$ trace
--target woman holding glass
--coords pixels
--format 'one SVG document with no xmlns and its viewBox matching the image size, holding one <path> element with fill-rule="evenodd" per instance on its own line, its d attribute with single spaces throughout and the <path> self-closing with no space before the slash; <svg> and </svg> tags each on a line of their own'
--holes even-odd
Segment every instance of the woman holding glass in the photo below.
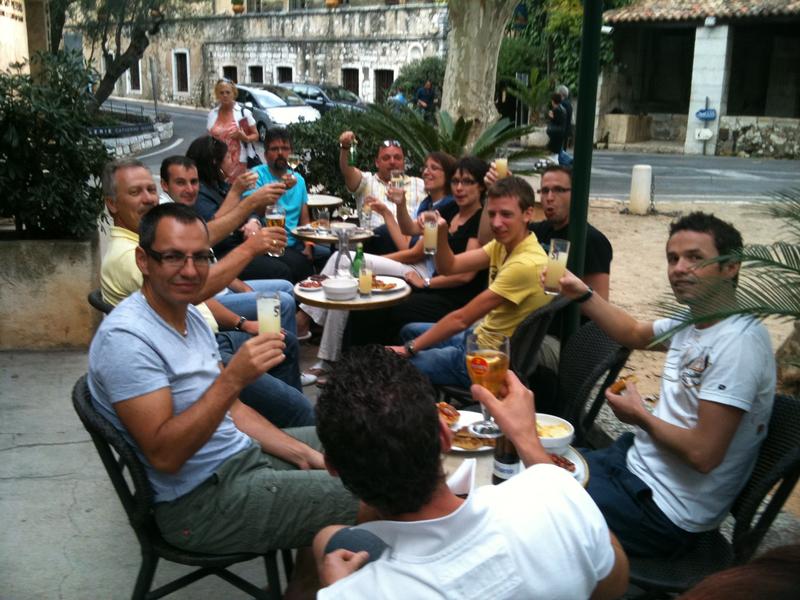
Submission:
<svg viewBox="0 0 800 600">
<path fill-rule="evenodd" d="M 256 122 L 251 111 L 236 102 L 238 90 L 234 82 L 227 79 L 219 79 L 214 87 L 214 94 L 218 104 L 209 113 L 207 119 L 207 131 L 215 138 L 225 143 L 231 164 L 226 180 L 230 184 L 248 168 L 248 160 L 259 160 L 253 143 L 259 140 L 256 126 Z"/>
</svg>

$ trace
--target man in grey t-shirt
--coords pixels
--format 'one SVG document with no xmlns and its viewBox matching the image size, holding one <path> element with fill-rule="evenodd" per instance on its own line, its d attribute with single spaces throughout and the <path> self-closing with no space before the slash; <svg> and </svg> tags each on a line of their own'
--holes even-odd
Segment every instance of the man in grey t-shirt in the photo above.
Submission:
<svg viewBox="0 0 800 600">
<path fill-rule="evenodd" d="M 212 331 L 191 303 L 207 278 L 211 257 L 207 228 L 193 210 L 180 204 L 164 204 L 152 209 L 142 218 L 135 260 L 144 277 L 141 290 L 125 300 L 103 321 L 90 347 L 89 386 L 99 410 L 126 436 L 145 464 L 155 495 L 155 516 L 164 537 L 174 545 L 196 551 L 213 553 L 262 552 L 270 549 L 307 546 L 320 527 L 337 522 L 355 522 L 359 503 L 333 478 L 326 474 L 314 428 L 278 429 L 237 398 L 242 389 L 261 374 L 284 360 L 283 334 L 260 334 L 245 342 L 223 369 Z"/>
</svg>

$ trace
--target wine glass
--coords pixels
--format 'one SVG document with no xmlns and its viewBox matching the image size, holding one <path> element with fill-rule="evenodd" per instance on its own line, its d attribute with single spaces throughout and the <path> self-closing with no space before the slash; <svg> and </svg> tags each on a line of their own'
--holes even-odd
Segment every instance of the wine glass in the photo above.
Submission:
<svg viewBox="0 0 800 600">
<path fill-rule="evenodd" d="M 472 383 L 483 386 L 494 395 L 498 396 L 509 367 L 510 353 L 510 347 L 509 338 L 504 335 L 486 332 L 474 333 L 468 335 L 466 343 L 466 367 Z M 496 438 L 503 434 L 485 407 L 481 405 L 484 420 L 470 425 L 470 430 L 475 436 L 485 438 Z"/>
</svg>

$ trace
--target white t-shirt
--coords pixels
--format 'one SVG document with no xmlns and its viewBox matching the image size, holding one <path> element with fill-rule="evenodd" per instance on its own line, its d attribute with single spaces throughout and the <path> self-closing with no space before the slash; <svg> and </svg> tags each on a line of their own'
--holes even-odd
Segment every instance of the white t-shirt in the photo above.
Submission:
<svg viewBox="0 0 800 600">
<path fill-rule="evenodd" d="M 627 468 L 641 479 L 652 489 L 654 502 L 674 524 L 687 531 L 698 532 L 716 528 L 723 519 L 732 503 L 751 473 L 760 445 L 765 438 L 775 393 L 776 369 L 769 336 L 764 326 L 754 319 L 745 317 L 731 317 L 702 330 L 691 326 L 679 332 L 670 340 L 663 373 L 659 401 L 653 414 L 666 422 L 688 429 L 696 425 L 700 400 L 715 402 L 739 408 L 745 412 L 721 464 L 707 474 L 700 473 L 673 454 L 657 446 L 646 432 L 637 429 L 634 443 L 627 455 Z M 654 322 L 655 335 L 659 335 L 676 325 L 677 321 L 664 319 Z"/>
<path fill-rule="evenodd" d="M 383 521 L 366 523 L 358 527 L 376 534 L 389 546 L 380 559 L 370 563 L 355 573 L 318 592 L 318 599 L 459 599 L 565 599 L 588 598 L 599 581 L 611 572 L 615 559 L 606 523 L 593 501 L 568 472 L 552 465 L 535 465 L 499 486 L 485 486 L 471 491 L 466 502 L 448 516 L 432 520 L 409 522 Z"/>
<path fill-rule="evenodd" d="M 354 193 L 357 198 L 357 206 L 359 210 L 366 196 L 373 196 L 385 204 L 396 218 L 396 205 L 387 198 L 387 185 L 375 174 L 367 172 L 362 172 L 362 178 Z M 424 189 L 424 182 L 418 177 L 404 176 L 404 189 L 406 196 L 406 205 L 409 215 L 413 218 L 416 214 L 419 205 L 427 195 Z M 383 224 L 383 218 L 374 211 L 371 217 L 371 224 L 374 228 Z"/>
</svg>

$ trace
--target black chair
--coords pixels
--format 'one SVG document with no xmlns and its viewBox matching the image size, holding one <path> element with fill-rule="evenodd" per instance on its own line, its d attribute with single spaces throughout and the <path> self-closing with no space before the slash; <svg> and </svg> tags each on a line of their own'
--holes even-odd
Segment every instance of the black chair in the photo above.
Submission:
<svg viewBox="0 0 800 600">
<path fill-rule="evenodd" d="M 73 405 L 80 419 L 89 433 L 130 521 L 141 547 L 142 562 L 133 593 L 133 600 L 148 600 L 160 598 L 211 574 L 216 575 L 255 598 L 266 600 L 278 600 L 281 596 L 281 582 L 276 559 L 276 550 L 264 554 L 244 553 L 217 555 L 197 553 L 176 548 L 164 540 L 156 524 L 152 509 L 152 491 L 144 467 L 132 448 L 112 424 L 99 413 L 93 405 L 85 374 L 77 381 L 72 394 Z M 228 570 L 230 565 L 263 557 L 266 569 L 268 590 L 261 589 Z M 199 568 L 155 590 L 150 590 L 158 562 L 161 558 L 174 562 Z M 288 580 L 293 565 L 290 550 L 282 550 L 285 571 Z M 125 476 L 126 467 L 131 483 Z"/>
<path fill-rule="evenodd" d="M 114 306 L 106 302 L 103 298 L 100 289 L 95 289 L 88 294 L 88 302 L 92 307 L 106 315 L 107 315 L 113 310 Z"/>
<path fill-rule="evenodd" d="M 679 558 L 657 559 L 630 557 L 630 581 L 648 595 L 681 592 L 691 587 L 710 574 L 729 567 L 747 562 L 753 555 L 800 477 L 800 403 L 799 399 L 778 395 L 775 399 L 767 436 L 762 445 L 753 472 L 731 508 L 731 514 L 735 520 L 731 541 L 727 540 L 718 529 L 701 534 L 697 547 Z"/>
<path fill-rule="evenodd" d="M 575 438 L 573 445 L 581 446 L 586 445 L 586 434 L 591 428 L 595 418 L 605 400 L 604 391 L 616 378 L 627 360 L 631 351 L 611 339 L 594 322 L 590 321 L 580 327 L 567 341 L 562 347 L 560 355 L 556 406 L 558 406 L 557 415 L 569 420 L 575 427 Z"/>
<path fill-rule="evenodd" d="M 517 327 L 510 340 L 510 368 L 525 385 L 530 385 L 530 380 L 537 366 L 539 356 L 538 352 L 550 325 L 556 313 L 571 303 L 570 299 L 563 296 L 558 296 L 547 304 L 530 313 Z M 457 386 L 443 385 L 438 387 L 439 394 L 444 401 L 455 402 L 460 406 L 475 404 L 469 389 Z"/>
</svg>

